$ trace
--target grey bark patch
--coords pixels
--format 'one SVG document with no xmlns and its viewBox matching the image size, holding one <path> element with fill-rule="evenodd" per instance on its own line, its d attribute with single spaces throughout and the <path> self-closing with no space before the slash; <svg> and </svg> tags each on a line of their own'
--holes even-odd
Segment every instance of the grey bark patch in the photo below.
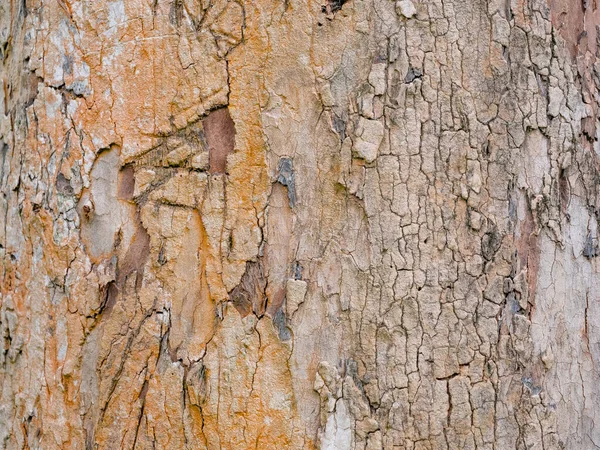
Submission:
<svg viewBox="0 0 600 450">
<path fill-rule="evenodd" d="M 59 173 L 57 177 L 56 184 L 56 188 L 58 193 L 62 195 L 73 195 L 73 189 L 68 179 L 61 173 Z"/>
<path fill-rule="evenodd" d="M 5 170 L 5 166 L 6 156 L 8 152 L 8 144 L 2 141 L 0 141 L 0 183 L 3 183 Z"/>
<path fill-rule="evenodd" d="M 281 158 L 278 165 L 278 176 L 276 181 L 283 185 L 287 187 L 290 207 L 293 208 L 296 202 L 295 177 L 293 170 L 293 163 L 291 158 Z"/>
<path fill-rule="evenodd" d="M 508 211 L 509 225 L 510 229 L 514 229 L 518 221 L 518 213 L 517 209 L 518 205 L 518 200 L 515 190 L 509 187 L 508 198 Z"/>
<path fill-rule="evenodd" d="M 583 255 L 587 258 L 589 259 L 597 257 L 600 253 L 597 243 L 596 245 L 593 238 L 591 235 L 588 235 L 586 241 L 583 251 Z"/>
<path fill-rule="evenodd" d="M 157 261 L 160 266 L 162 266 L 167 263 L 168 260 L 167 259 L 165 255 L 165 252 L 164 245 L 161 245 L 159 252 Z"/>
<path fill-rule="evenodd" d="M 288 341 L 291 339 L 291 335 L 290 330 L 287 326 L 285 313 L 283 312 L 283 308 L 279 308 L 275 314 L 272 320 L 275 327 L 277 328 L 279 337 L 281 341 Z"/>
<path fill-rule="evenodd" d="M 349 0 L 328 0 L 326 4 L 321 7 L 322 12 L 327 13 L 334 13 L 342 9 L 342 6 Z"/>
<path fill-rule="evenodd" d="M 333 115 L 332 118 L 332 124 L 333 128 L 338 135 L 340 136 L 340 140 L 343 141 L 346 137 L 346 122 L 343 118 L 336 116 L 338 115 Z"/>
<path fill-rule="evenodd" d="M 298 261 L 295 261 L 293 265 L 293 271 L 294 279 L 296 280 L 300 280 L 302 279 L 302 275 L 303 269 L 301 265 Z"/>
<path fill-rule="evenodd" d="M 404 80 L 406 84 L 411 83 L 415 80 L 415 79 L 420 78 L 424 75 L 423 74 L 421 70 L 417 68 L 410 67 Z"/>
<path fill-rule="evenodd" d="M 63 63 L 62 67 L 65 74 L 70 75 L 72 75 L 73 71 L 73 57 L 69 55 L 65 55 L 64 57 L 63 55 Z"/>
<path fill-rule="evenodd" d="M 203 120 L 204 131 L 209 153 L 209 171 L 212 173 L 225 173 L 227 164 L 227 156 L 234 152 L 235 138 L 235 126 L 227 108 L 221 108 L 213 111 Z"/>
<path fill-rule="evenodd" d="M 181 24 L 183 17 L 183 4 L 182 0 L 174 0 L 171 5 L 169 13 L 169 18 L 172 25 L 179 27 Z"/>
<path fill-rule="evenodd" d="M 509 311 L 513 314 L 521 313 L 524 312 L 521 308 L 519 303 L 514 293 L 515 292 L 511 292 L 507 294 L 506 299 L 507 304 L 509 308 Z"/>
<path fill-rule="evenodd" d="M 500 247 L 502 238 L 496 229 L 493 229 L 485 234 L 482 239 L 481 248 L 482 252 L 482 256 L 487 260 L 492 260 L 494 256 Z"/>
<path fill-rule="evenodd" d="M 535 385 L 533 380 L 531 377 L 524 376 L 521 380 L 523 384 L 530 392 L 533 396 L 539 395 L 542 390 L 543 389 L 539 386 Z"/>
<path fill-rule="evenodd" d="M 353 380 L 355 384 L 361 391 L 364 395 L 364 388 L 363 383 L 359 376 L 358 371 L 358 364 L 354 359 L 350 358 L 350 359 L 346 360 L 345 369 L 346 375 L 350 376 Z"/>
<path fill-rule="evenodd" d="M 87 88 L 87 84 L 83 81 L 79 80 L 75 80 L 71 85 L 70 90 L 72 91 L 75 96 L 81 96 L 85 93 Z"/>
</svg>

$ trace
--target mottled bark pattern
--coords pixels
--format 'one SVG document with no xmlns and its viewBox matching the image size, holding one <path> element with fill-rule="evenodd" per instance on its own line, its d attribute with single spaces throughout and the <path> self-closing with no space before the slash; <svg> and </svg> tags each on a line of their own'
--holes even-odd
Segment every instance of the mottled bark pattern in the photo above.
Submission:
<svg viewBox="0 0 600 450">
<path fill-rule="evenodd" d="M 0 448 L 13 449 L 470 449 L 600 449 L 600 232 L 600 149 L 598 133 L 600 10 L 593 0 L 0 0 Z"/>
</svg>

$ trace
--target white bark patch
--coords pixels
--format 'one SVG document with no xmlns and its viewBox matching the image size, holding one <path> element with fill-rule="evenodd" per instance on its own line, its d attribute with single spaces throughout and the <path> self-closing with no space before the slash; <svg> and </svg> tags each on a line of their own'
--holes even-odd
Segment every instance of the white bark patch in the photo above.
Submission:
<svg viewBox="0 0 600 450">
<path fill-rule="evenodd" d="M 346 407 L 346 403 L 342 398 L 335 403 L 335 411 L 331 414 L 328 417 L 321 443 L 321 450 L 331 450 L 352 449 L 352 438 L 351 419 Z"/>
<path fill-rule="evenodd" d="M 401 0 L 396 3 L 396 6 L 398 13 L 405 17 L 409 19 L 416 15 L 417 11 L 412 1 L 408 0 Z"/>
<path fill-rule="evenodd" d="M 384 125 L 379 121 L 360 118 L 356 132 L 357 137 L 354 146 L 354 150 L 357 156 L 363 159 L 368 163 L 372 162 L 377 158 L 379 147 L 383 139 L 384 133 Z"/>
</svg>

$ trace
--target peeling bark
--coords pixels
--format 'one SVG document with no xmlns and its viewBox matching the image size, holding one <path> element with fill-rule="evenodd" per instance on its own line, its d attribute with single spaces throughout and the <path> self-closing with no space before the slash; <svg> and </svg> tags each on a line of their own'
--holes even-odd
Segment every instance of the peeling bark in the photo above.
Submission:
<svg viewBox="0 0 600 450">
<path fill-rule="evenodd" d="M 600 11 L 596 1 L 528 0 L 296 0 L 0 1 L 0 388 L 0 448 L 87 449 L 243 449 L 587 449 L 600 447 L 600 288 L 598 279 L 600 187 L 598 28 Z"/>
</svg>

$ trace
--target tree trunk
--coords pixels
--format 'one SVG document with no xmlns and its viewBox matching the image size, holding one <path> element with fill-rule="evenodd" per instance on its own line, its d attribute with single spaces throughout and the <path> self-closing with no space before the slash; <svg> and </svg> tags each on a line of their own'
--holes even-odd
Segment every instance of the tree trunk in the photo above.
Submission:
<svg viewBox="0 0 600 450">
<path fill-rule="evenodd" d="M 0 275 L 0 449 L 499 449 L 600 449 L 600 282 L 599 273 L 600 165 L 597 127 L 600 65 L 596 63 L 600 8 L 589 0 L 0 0 Z"/>
</svg>

